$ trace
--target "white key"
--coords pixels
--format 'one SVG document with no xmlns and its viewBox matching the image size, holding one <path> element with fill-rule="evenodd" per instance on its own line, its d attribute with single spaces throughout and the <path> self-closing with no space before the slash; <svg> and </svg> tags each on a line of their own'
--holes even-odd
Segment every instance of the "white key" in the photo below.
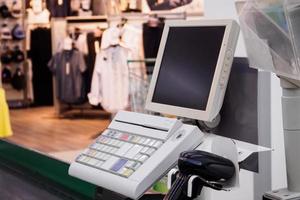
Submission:
<svg viewBox="0 0 300 200">
<path fill-rule="evenodd" d="M 110 140 L 110 138 L 107 138 L 107 137 L 101 141 L 101 143 L 105 144 L 109 144 L 108 143 Z"/>
<path fill-rule="evenodd" d="M 142 162 L 142 163 L 146 161 L 148 158 L 148 156 L 144 155 L 142 156 L 138 159 L 138 160 Z"/>
<path fill-rule="evenodd" d="M 112 144 L 113 146 L 117 146 L 118 142 L 118 140 L 113 140 Z"/>
<path fill-rule="evenodd" d="M 143 146 L 139 145 L 135 145 L 123 156 L 130 159 L 133 159 L 135 155 L 137 155 L 143 148 Z"/>
<path fill-rule="evenodd" d="M 84 164 L 89 164 L 89 162 L 91 158 L 89 157 L 85 157 L 82 162 L 86 163 Z"/>
<path fill-rule="evenodd" d="M 86 149 L 81 153 L 83 154 L 87 154 L 88 153 L 90 149 L 86 148 L 88 149 Z"/>
<path fill-rule="evenodd" d="M 102 166 L 104 162 L 103 161 L 99 161 L 96 165 L 97 167 L 101 167 Z"/>
<path fill-rule="evenodd" d="M 151 148 L 147 147 L 144 147 L 141 151 L 141 153 L 145 153 L 144 154 Z"/>
<path fill-rule="evenodd" d="M 113 147 L 108 146 L 106 151 L 109 153 L 113 150 Z"/>
<path fill-rule="evenodd" d="M 108 136 L 111 132 L 111 130 L 105 130 L 101 135 Z M 100 136 L 100 137 L 101 137 L 102 136 Z"/>
<path fill-rule="evenodd" d="M 113 131 L 110 133 L 110 137 L 114 137 L 117 133 L 116 131 Z"/>
<path fill-rule="evenodd" d="M 106 146 L 102 146 L 102 148 L 98 150 L 100 150 L 106 152 L 107 152 L 108 147 Z"/>
<path fill-rule="evenodd" d="M 86 163 L 92 165 L 94 159 L 93 159 L 89 157 L 89 159 L 86 159 Z"/>
<path fill-rule="evenodd" d="M 117 157 L 112 156 L 112 157 L 105 162 L 101 167 L 102 168 L 106 170 L 108 170 L 120 159 Z"/>
<path fill-rule="evenodd" d="M 114 136 L 112 137 L 115 138 L 116 138 L 116 139 L 120 137 L 121 133 L 119 132 L 115 132 Z"/>
<path fill-rule="evenodd" d="M 124 172 L 128 169 L 124 167 L 122 168 L 117 172 L 120 174 L 126 173 Z"/>
<path fill-rule="evenodd" d="M 142 155 L 143 154 L 137 154 L 133 159 L 135 160 L 139 160 Z"/>
<path fill-rule="evenodd" d="M 144 145 L 148 145 L 149 142 L 150 144 L 151 139 L 147 138 L 149 139 L 146 139 L 143 143 Z"/>
<path fill-rule="evenodd" d="M 111 152 L 109 153 L 114 154 L 118 151 L 118 148 L 113 148 Z"/>
<path fill-rule="evenodd" d="M 153 147 L 158 148 L 162 145 L 162 142 L 161 141 L 157 141 L 153 146 Z"/>
<path fill-rule="evenodd" d="M 103 160 L 107 160 L 112 156 L 108 154 L 104 154 L 103 159 Z"/>
<path fill-rule="evenodd" d="M 146 140 L 146 138 L 140 138 L 138 142 L 138 143 L 143 144 Z"/>
<path fill-rule="evenodd" d="M 155 151 L 155 149 L 153 148 L 149 148 L 149 149 L 145 154 L 149 155 L 150 157 Z"/>
<path fill-rule="evenodd" d="M 115 154 L 119 156 L 122 156 L 127 153 L 127 151 L 133 147 L 133 144 L 128 143 L 124 143 L 123 145 Z"/>
<path fill-rule="evenodd" d="M 116 147 L 120 147 L 120 141 L 119 140 L 115 140 L 114 144 Z"/>
<path fill-rule="evenodd" d="M 131 142 L 138 143 L 138 142 L 141 138 L 142 137 L 136 136 L 135 135 Z"/>
<path fill-rule="evenodd" d="M 82 162 L 86 163 L 89 159 L 90 158 L 86 156 L 83 156 L 82 160 L 81 158 L 81 162 Z"/>
<path fill-rule="evenodd" d="M 106 142 L 108 138 L 103 136 L 102 136 L 96 141 L 99 143 L 105 143 Z"/>
<path fill-rule="evenodd" d="M 96 159 L 92 159 L 88 162 L 90 165 L 94 165 L 94 167 L 97 163 L 98 165 L 98 160 Z"/>
<path fill-rule="evenodd" d="M 105 146 L 101 144 L 99 144 L 95 145 L 95 147 L 96 149 L 101 151 Z"/>
<path fill-rule="evenodd" d="M 153 146 L 156 142 L 157 141 L 152 139 L 148 144 L 149 146 Z"/>
<path fill-rule="evenodd" d="M 78 157 L 77 160 L 77 161 L 82 162 L 83 162 L 86 157 L 87 156 L 82 156 L 82 155 Z"/>
<path fill-rule="evenodd" d="M 103 156 L 101 152 L 99 152 L 95 155 L 96 158 L 101 159 L 102 159 L 102 155 Z"/>
<path fill-rule="evenodd" d="M 113 142 L 111 139 L 107 141 L 107 144 L 112 145 L 112 141 Z"/>
<path fill-rule="evenodd" d="M 126 143 L 122 141 L 119 141 L 119 142 L 118 146 L 121 147 Z"/>
<path fill-rule="evenodd" d="M 134 164 L 129 167 L 134 168 L 132 169 L 136 170 L 142 165 L 140 163 L 136 162 Z"/>
<path fill-rule="evenodd" d="M 113 147 L 111 147 L 110 153 L 113 154 L 114 154 L 117 150 L 119 150 Z"/>
<path fill-rule="evenodd" d="M 130 166 L 134 165 L 135 161 L 128 161 L 125 166 L 128 167 L 132 167 Z"/>
<path fill-rule="evenodd" d="M 96 149 L 98 145 L 99 144 L 95 143 L 91 145 L 90 148 Z"/>
<path fill-rule="evenodd" d="M 98 152 L 94 150 L 90 150 L 88 153 L 88 155 L 93 156 L 91 157 L 95 157 L 95 156 L 97 153 Z"/>
</svg>

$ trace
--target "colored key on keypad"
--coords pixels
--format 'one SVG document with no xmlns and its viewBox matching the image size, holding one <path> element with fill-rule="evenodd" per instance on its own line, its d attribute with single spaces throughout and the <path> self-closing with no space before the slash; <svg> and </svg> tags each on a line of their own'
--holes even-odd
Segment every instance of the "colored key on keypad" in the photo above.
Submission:
<svg viewBox="0 0 300 200">
<path fill-rule="evenodd" d="M 160 147 L 163 143 L 163 141 L 128 133 L 124 133 L 116 131 L 110 130 L 112 131 L 107 131 L 102 135 L 97 138 L 95 143 L 93 144 L 80 155 L 76 160 L 76 161 L 89 166 L 94 166 L 95 168 L 99 168 L 117 175 L 128 178 L 144 164 Z"/>
</svg>

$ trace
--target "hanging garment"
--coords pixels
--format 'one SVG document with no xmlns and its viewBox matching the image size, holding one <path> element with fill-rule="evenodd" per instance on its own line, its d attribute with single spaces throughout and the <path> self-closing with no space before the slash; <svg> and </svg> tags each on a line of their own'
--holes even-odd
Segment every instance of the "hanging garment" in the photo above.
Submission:
<svg viewBox="0 0 300 200">
<path fill-rule="evenodd" d="M 30 24 L 46 24 L 50 23 L 50 13 L 48 9 L 44 9 L 42 12 L 36 13 L 30 8 L 28 9 L 27 10 L 27 23 Z"/>
<path fill-rule="evenodd" d="M 12 131 L 10 122 L 9 111 L 8 106 L 6 102 L 5 92 L 4 89 L 0 88 L 0 138 L 8 137 L 12 135 Z"/>
<path fill-rule="evenodd" d="M 78 12 L 80 8 L 81 4 L 80 0 L 71 0 L 70 4 L 71 12 L 71 16 L 78 16 Z"/>
<path fill-rule="evenodd" d="M 87 34 L 88 53 L 87 58 L 87 91 L 90 91 L 92 78 L 95 64 L 96 56 L 99 51 L 100 50 L 102 37 L 95 37 L 95 36 L 94 32 L 92 32 Z"/>
<path fill-rule="evenodd" d="M 128 61 L 133 60 L 142 60 L 145 58 L 143 48 L 142 31 L 138 29 L 133 26 L 127 24 L 123 27 L 122 34 L 122 41 L 126 47 L 130 48 L 130 52 L 127 59 Z M 130 97 L 134 94 L 139 93 L 139 88 L 141 88 L 141 83 L 147 80 L 146 69 L 146 65 L 142 62 L 131 62 L 128 66 L 130 77 L 136 77 L 133 79 L 135 79 L 140 81 L 135 81 L 132 79 L 130 79 Z"/>
<path fill-rule="evenodd" d="M 164 26 L 164 23 L 158 22 L 159 23 L 155 26 L 151 26 L 151 25 L 152 24 L 148 23 L 143 24 L 143 45 L 145 56 L 145 58 L 156 58 L 159 48 L 162 35 Z M 152 74 L 153 72 L 154 64 L 152 63 L 146 63 L 147 70 L 147 74 Z"/>
<path fill-rule="evenodd" d="M 96 62 L 92 82 L 91 91 L 88 96 L 89 100 L 92 105 L 97 105 L 100 103 L 105 110 L 112 113 L 116 113 L 117 111 L 126 109 L 128 106 L 129 92 L 129 88 L 128 69 L 127 62 L 129 51 L 128 49 L 121 46 L 116 46 L 114 47 L 110 47 L 101 51 L 96 58 Z"/>
<path fill-rule="evenodd" d="M 27 91 L 27 95 L 28 99 L 30 99 L 33 103 L 34 101 L 33 86 L 32 80 L 33 76 L 32 71 L 32 61 L 29 59 L 27 59 L 27 74 L 26 79 Z"/>
<path fill-rule="evenodd" d="M 88 55 L 88 49 L 87 38 L 87 34 L 85 33 L 81 33 L 75 41 L 75 47 L 81 52 L 86 55 L 87 53 Z"/>
<path fill-rule="evenodd" d="M 29 57 L 32 61 L 32 79 L 34 99 L 34 105 L 39 106 L 53 105 L 53 83 L 52 74 L 47 65 L 52 56 L 51 29 L 42 28 L 38 28 L 31 31 L 31 37 L 32 38 L 30 45 Z"/>
<path fill-rule="evenodd" d="M 59 5 L 59 1 L 55 0 L 46 0 L 47 7 L 50 12 L 52 17 L 63 17 L 70 16 L 71 14 L 71 4 L 70 0 L 63 0 L 61 5 L 60 3 Z"/>
<path fill-rule="evenodd" d="M 140 63 L 133 63 L 128 67 L 128 60 L 140 60 L 144 58 L 142 48 L 143 48 L 142 41 L 142 32 L 136 28 L 126 24 L 124 27 L 120 28 L 116 27 L 112 27 L 103 32 L 101 46 L 102 51 L 97 56 L 92 81 L 91 91 L 89 95 L 89 100 L 92 105 L 98 105 L 100 102 L 102 106 L 106 111 L 113 113 L 128 107 L 130 92 L 136 92 L 129 90 L 130 83 L 129 75 L 134 73 L 134 76 L 141 77 L 141 79 L 146 79 L 146 73 L 145 66 Z M 134 89 L 139 87 L 130 87 Z"/>
<path fill-rule="evenodd" d="M 85 55 L 89 54 L 88 53 L 88 52 L 87 33 L 81 33 L 74 39 L 73 39 L 70 37 L 63 38 L 58 44 L 57 52 L 63 51 L 65 48 L 65 44 L 66 40 L 71 40 L 69 41 L 74 42 L 74 47 L 78 50 Z M 70 48 L 72 44 L 73 43 L 70 43 Z"/>
<path fill-rule="evenodd" d="M 143 45 L 146 59 L 147 58 L 156 58 L 158 52 L 161 39 L 163 31 L 164 25 L 163 23 L 159 23 L 156 27 L 149 26 L 148 23 L 144 23 L 146 24 L 143 24 Z"/>
<path fill-rule="evenodd" d="M 107 9 L 105 3 L 106 0 L 93 0 L 92 3 L 93 16 L 94 15 L 107 15 L 108 13 L 107 14 Z"/>
<path fill-rule="evenodd" d="M 71 50 L 69 51 L 65 50 L 59 53 L 58 53 L 49 61 L 48 65 L 51 70 L 55 76 L 56 80 L 57 92 L 57 98 L 64 103 L 71 104 L 79 104 L 83 103 L 86 99 L 86 91 L 85 87 L 82 73 L 86 70 L 86 66 L 83 54 L 77 50 Z"/>
<path fill-rule="evenodd" d="M 143 46 L 142 37 L 142 31 L 131 25 L 125 24 L 123 28 L 113 27 L 112 27 L 108 29 L 103 32 L 103 36 L 101 44 L 101 49 L 105 49 L 112 45 L 116 45 L 117 44 L 122 43 L 122 45 L 131 50 L 128 54 L 127 60 L 143 60 L 144 58 Z M 145 66 L 143 63 L 139 63 L 135 62 L 136 63 L 131 63 L 129 67 L 130 69 L 130 73 L 134 73 L 137 76 L 144 77 L 142 78 L 146 79 L 146 71 Z"/>
</svg>

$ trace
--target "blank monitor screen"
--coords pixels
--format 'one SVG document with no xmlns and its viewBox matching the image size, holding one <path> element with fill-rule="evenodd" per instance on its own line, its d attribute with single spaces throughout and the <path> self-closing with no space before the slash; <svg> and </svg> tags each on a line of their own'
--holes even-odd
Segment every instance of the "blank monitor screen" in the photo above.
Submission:
<svg viewBox="0 0 300 200">
<path fill-rule="evenodd" d="M 224 26 L 208 26 L 204 27 L 170 27 L 166 43 L 156 84 L 153 95 L 152 102 L 187 108 L 201 110 L 206 110 L 208 100 L 215 71 L 217 65 L 219 54 L 221 48 L 226 27 Z"/>
</svg>

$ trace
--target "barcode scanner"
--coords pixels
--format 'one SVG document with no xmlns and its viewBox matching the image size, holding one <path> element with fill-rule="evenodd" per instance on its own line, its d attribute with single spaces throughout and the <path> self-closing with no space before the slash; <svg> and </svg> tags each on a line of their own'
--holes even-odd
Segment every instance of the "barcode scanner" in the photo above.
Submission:
<svg viewBox="0 0 300 200">
<path fill-rule="evenodd" d="M 178 163 L 179 172 L 176 179 L 167 195 L 165 196 L 164 200 L 188 200 L 193 199 L 200 195 L 203 187 L 208 187 L 217 190 L 222 190 L 224 184 L 234 176 L 235 172 L 235 167 L 233 163 L 229 160 L 223 157 L 210 153 L 202 151 L 196 150 L 188 151 L 181 153 Z"/>
</svg>

